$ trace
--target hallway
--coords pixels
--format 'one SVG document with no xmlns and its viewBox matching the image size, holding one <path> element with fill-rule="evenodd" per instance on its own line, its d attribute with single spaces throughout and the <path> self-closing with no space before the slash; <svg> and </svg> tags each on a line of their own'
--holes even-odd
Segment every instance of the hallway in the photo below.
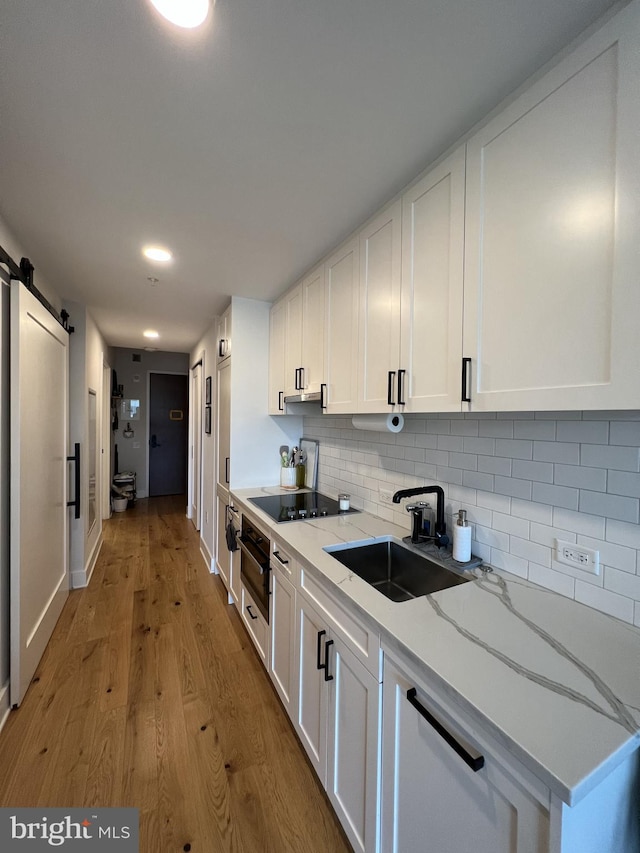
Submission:
<svg viewBox="0 0 640 853">
<path fill-rule="evenodd" d="M 0 736 L 0 806 L 136 806 L 140 811 L 140 853 L 244 851 L 248 853 L 339 853 L 350 849 L 234 609 L 228 606 L 220 579 L 208 574 L 199 551 L 197 534 L 184 514 L 184 496 L 140 500 L 136 507 L 105 522 L 104 544 L 89 587 L 71 594 L 21 708 L 11 714 Z"/>
</svg>

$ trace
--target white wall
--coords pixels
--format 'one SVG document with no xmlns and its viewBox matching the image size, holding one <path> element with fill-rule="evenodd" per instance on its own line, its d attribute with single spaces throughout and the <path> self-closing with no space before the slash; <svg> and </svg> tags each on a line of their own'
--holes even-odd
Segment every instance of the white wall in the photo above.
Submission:
<svg viewBox="0 0 640 853">
<path fill-rule="evenodd" d="M 379 488 L 394 490 L 430 483 L 440 484 L 445 490 L 449 532 L 452 514 L 465 507 L 473 529 L 472 550 L 492 566 L 520 576 L 640 627 L 640 411 L 629 412 L 537 413 L 406 416 L 404 432 L 397 434 L 353 430 L 350 417 L 322 416 L 305 418 L 305 435 L 320 440 L 319 489 L 333 496 L 342 490 L 351 493 L 353 505 L 410 528 L 409 516 L 401 507 L 390 507 L 380 501 Z M 601 570 L 598 577 L 556 562 L 552 551 L 555 537 L 600 551 Z"/>
<path fill-rule="evenodd" d="M 189 371 L 189 355 L 185 353 L 166 352 L 162 351 L 148 352 L 142 349 L 113 348 L 113 367 L 116 371 L 118 384 L 124 385 L 124 398 L 140 400 L 140 420 L 130 422 L 135 434 L 132 438 L 124 438 L 123 434 L 126 424 L 121 417 L 115 437 L 115 443 L 118 448 L 119 472 L 135 471 L 137 479 L 137 495 L 141 498 L 147 497 L 148 493 L 148 373 L 153 372 L 180 373 L 187 375 Z M 133 354 L 140 355 L 141 362 L 133 362 Z"/>
<path fill-rule="evenodd" d="M 77 303 L 69 302 L 64 304 L 70 315 L 69 323 L 76 329 L 70 337 L 69 381 L 70 397 L 70 449 L 77 441 L 81 446 L 81 519 L 71 519 L 70 556 L 71 582 L 73 589 L 87 585 L 98 555 L 102 537 L 102 514 L 100 504 L 102 492 L 102 470 L 99 461 L 102 440 L 103 364 L 111 359 L 109 350 L 93 319 L 85 307 Z M 96 457 L 96 478 L 97 514 L 95 523 L 89 532 L 88 528 L 89 508 L 88 494 L 89 460 L 89 418 L 88 395 L 89 389 L 96 391 L 97 416 Z"/>
</svg>

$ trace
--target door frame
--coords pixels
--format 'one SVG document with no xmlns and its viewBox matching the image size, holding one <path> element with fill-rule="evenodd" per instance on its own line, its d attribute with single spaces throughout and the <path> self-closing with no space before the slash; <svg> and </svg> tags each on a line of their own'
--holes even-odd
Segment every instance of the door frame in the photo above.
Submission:
<svg viewBox="0 0 640 853">
<path fill-rule="evenodd" d="M 103 356 L 102 387 L 102 418 L 101 441 L 101 486 L 100 515 L 103 520 L 110 518 L 111 512 L 110 492 L 111 488 L 111 400 L 112 380 L 111 369 Z"/>
<path fill-rule="evenodd" d="M 149 446 L 150 436 L 150 408 L 151 404 L 150 393 L 150 378 L 152 374 L 169 375 L 178 375 L 187 377 L 187 392 L 189 384 L 189 372 L 160 370 L 147 370 L 146 385 L 146 423 L 145 427 L 146 431 L 146 495 L 149 496 L 150 474 L 150 468 L 149 464 L 150 460 Z M 189 461 L 188 444 L 188 431 L 187 434 L 187 462 Z"/>
<path fill-rule="evenodd" d="M 203 403 L 203 392 L 205 380 L 205 371 L 204 366 L 205 353 L 202 349 L 189 372 L 189 422 L 188 431 L 189 448 L 194 448 L 193 452 L 188 452 L 188 469 L 187 473 L 188 481 L 188 496 L 187 517 L 192 520 L 197 531 L 201 530 L 202 526 L 203 510 L 202 504 L 203 496 L 203 442 L 204 426 L 202 417 Z M 195 401 L 191 393 L 193 385 L 193 373 L 197 367 L 200 367 L 200 408 L 199 419 L 195 408 Z M 199 474 L 198 518 L 192 518 L 192 510 L 197 466 Z M 199 431 L 198 454 L 195 453 L 196 443 L 196 428 L 199 424 Z"/>
</svg>

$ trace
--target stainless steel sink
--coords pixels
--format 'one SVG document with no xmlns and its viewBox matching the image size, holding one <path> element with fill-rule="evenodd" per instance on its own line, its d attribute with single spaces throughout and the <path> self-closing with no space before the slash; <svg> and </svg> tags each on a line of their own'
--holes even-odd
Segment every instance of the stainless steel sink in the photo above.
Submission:
<svg viewBox="0 0 640 853">
<path fill-rule="evenodd" d="M 472 578 L 449 570 L 421 554 L 410 549 L 391 536 L 386 538 L 324 547 L 324 550 L 350 570 L 393 601 L 399 602 L 408 600 L 467 582 Z"/>
</svg>

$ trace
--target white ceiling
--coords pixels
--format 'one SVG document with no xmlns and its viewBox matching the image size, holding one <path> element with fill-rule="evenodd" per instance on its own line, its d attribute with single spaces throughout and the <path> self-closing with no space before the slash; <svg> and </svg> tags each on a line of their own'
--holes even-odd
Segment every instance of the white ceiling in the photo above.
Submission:
<svg viewBox="0 0 640 853">
<path fill-rule="evenodd" d="M 15 0 L 3 4 L 0 27 L 0 213 L 28 254 L 63 298 L 86 303 L 110 345 L 140 347 L 143 327 L 160 330 L 159 349 L 189 351 L 233 294 L 272 300 L 613 3 L 606 0 L 218 0 L 208 26 L 196 32 L 178 30 L 160 19 L 148 0 Z M 140 257 L 141 245 L 152 241 L 168 245 L 176 255 L 171 267 L 156 266 Z M 152 288 L 146 276 L 157 276 L 161 282 Z"/>
</svg>

